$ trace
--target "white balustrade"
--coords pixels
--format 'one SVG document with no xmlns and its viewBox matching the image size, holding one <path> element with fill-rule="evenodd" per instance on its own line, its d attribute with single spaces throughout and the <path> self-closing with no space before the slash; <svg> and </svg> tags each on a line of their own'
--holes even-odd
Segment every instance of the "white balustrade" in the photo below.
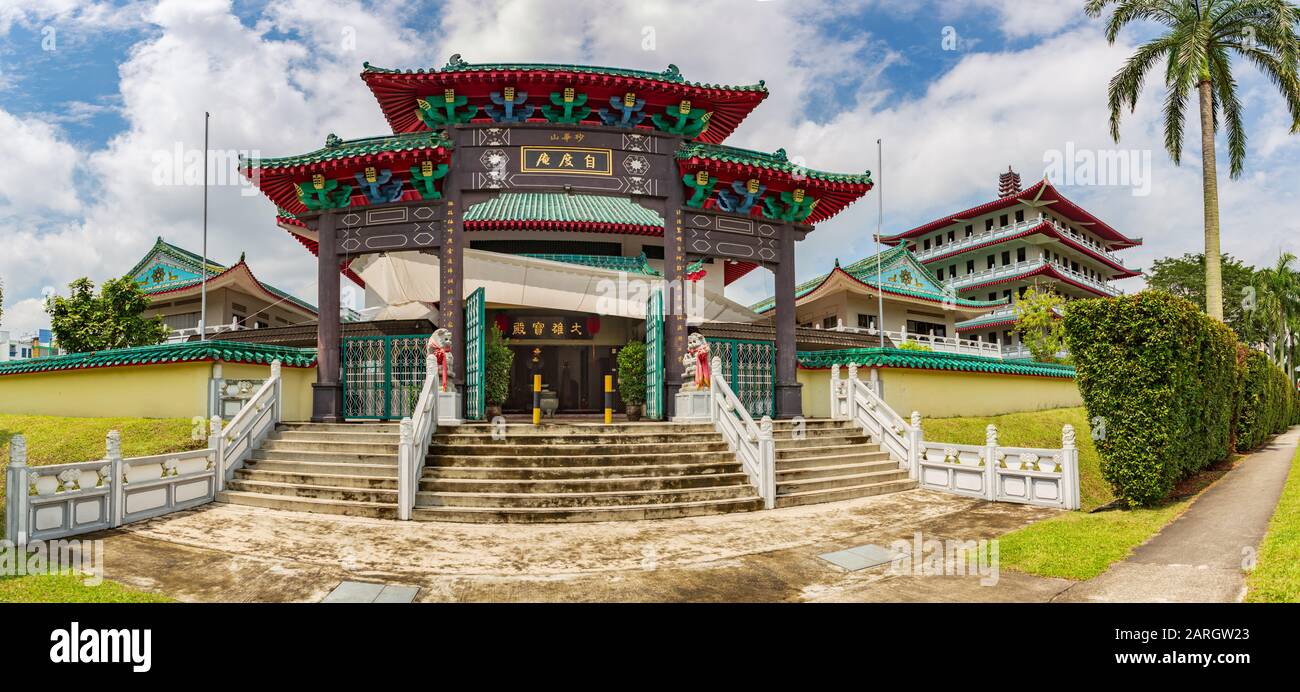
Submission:
<svg viewBox="0 0 1300 692">
<path fill-rule="evenodd" d="M 5 538 L 21 546 L 31 541 L 55 539 L 118 526 L 210 503 L 224 486 L 226 475 L 239 467 L 280 419 L 281 399 L 280 362 L 271 364 L 271 376 L 224 429 L 219 415 L 211 417 L 206 447 L 188 451 L 130 458 L 122 458 L 120 432 L 111 429 L 105 436 L 105 456 L 100 460 L 34 467 L 28 466 L 25 436 L 15 434 L 10 443 L 11 462 L 7 470 Z"/>
<path fill-rule="evenodd" d="M 884 335 L 896 345 L 910 341 L 929 346 L 935 351 L 939 352 L 1000 357 L 1000 347 L 996 343 L 945 336 L 911 333 L 904 329 L 896 331 L 885 330 Z M 880 332 L 873 328 L 848 327 L 841 324 L 836 327 L 834 331 L 872 336 L 879 336 Z"/>
<path fill-rule="evenodd" d="M 415 504 L 416 496 L 432 436 L 437 431 L 438 415 L 438 370 L 435 357 L 428 354 L 426 361 L 426 376 L 411 417 L 401 419 L 398 461 L 398 517 L 402 520 L 409 520 Z"/>
<path fill-rule="evenodd" d="M 1047 224 L 1054 228 L 1059 234 L 1068 238 L 1075 244 L 1084 246 L 1094 253 L 1103 256 L 1119 266 L 1123 266 L 1123 261 L 1107 248 L 1054 219 L 1049 217 L 1029 219 L 957 239 L 945 244 L 933 246 L 929 249 L 914 253 L 918 260 L 924 262 L 933 258 L 965 250 L 1012 236 L 1040 225 Z"/>
<path fill-rule="evenodd" d="M 766 509 L 774 508 L 776 491 L 775 468 L 775 445 L 772 419 L 766 416 L 756 423 L 723 376 L 721 358 L 716 357 L 711 360 L 709 419 L 723 436 L 763 501 Z"/>
<path fill-rule="evenodd" d="M 908 470 L 909 474 L 921 487 L 994 501 L 1012 502 L 1076 510 L 1080 507 L 1078 453 L 1074 428 L 1070 425 L 1063 426 L 1061 449 L 1043 449 L 1000 446 L 996 427 L 991 424 L 986 427 L 986 441 L 984 446 L 925 440 L 920 413 L 913 412 L 908 422 L 889 407 L 874 389 L 857 378 L 857 364 L 849 363 L 847 379 L 840 379 L 840 366 L 832 365 L 830 386 L 832 419 L 850 420 Z"/>
</svg>

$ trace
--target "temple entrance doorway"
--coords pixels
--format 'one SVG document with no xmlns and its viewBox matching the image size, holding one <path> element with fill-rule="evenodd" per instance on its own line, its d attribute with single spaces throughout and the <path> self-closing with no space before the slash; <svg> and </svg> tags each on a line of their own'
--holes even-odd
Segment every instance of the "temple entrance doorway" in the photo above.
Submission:
<svg viewBox="0 0 1300 692">
<path fill-rule="evenodd" d="M 537 345 L 510 345 L 515 355 L 511 376 L 509 396 L 503 408 L 508 412 L 523 412 L 532 410 L 534 374 L 542 375 L 543 396 L 543 409 L 549 408 L 548 400 L 554 401 L 556 413 L 594 413 L 603 410 L 603 376 L 616 374 L 616 347 L 592 345 Z"/>
</svg>

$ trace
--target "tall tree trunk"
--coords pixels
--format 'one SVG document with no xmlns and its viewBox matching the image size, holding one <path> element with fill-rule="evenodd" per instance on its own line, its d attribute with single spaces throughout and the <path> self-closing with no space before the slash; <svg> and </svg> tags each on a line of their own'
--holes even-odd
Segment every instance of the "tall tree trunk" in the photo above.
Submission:
<svg viewBox="0 0 1300 692">
<path fill-rule="evenodd" d="M 1210 80 L 1202 80 L 1199 85 L 1199 99 L 1202 148 L 1203 178 L 1206 303 L 1208 315 L 1223 322 L 1223 302 L 1220 247 L 1220 233 L 1212 94 Z"/>
</svg>

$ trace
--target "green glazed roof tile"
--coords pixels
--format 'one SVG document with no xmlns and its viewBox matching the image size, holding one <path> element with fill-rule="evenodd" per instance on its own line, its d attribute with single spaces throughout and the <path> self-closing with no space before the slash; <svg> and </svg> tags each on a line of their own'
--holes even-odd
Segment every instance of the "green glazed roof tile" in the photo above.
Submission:
<svg viewBox="0 0 1300 692">
<path fill-rule="evenodd" d="M 626 77 L 672 83 L 701 88 L 730 91 L 749 91 L 766 93 L 767 89 L 764 82 L 753 85 L 734 86 L 686 81 L 675 66 L 670 65 L 668 69 L 660 72 L 598 66 L 539 63 L 487 63 L 473 64 L 454 60 L 441 68 L 405 70 L 375 67 L 367 62 L 363 64 L 364 73 L 395 74 L 455 73 L 485 71 L 506 71 L 563 72 Z"/>
<path fill-rule="evenodd" d="M 872 180 L 870 171 L 860 174 L 837 173 L 821 171 L 807 168 L 790 161 L 783 149 L 773 153 L 762 152 L 723 145 L 696 142 L 687 144 L 677 150 L 676 159 L 683 160 L 693 158 L 702 158 L 730 163 L 753 166 L 769 170 L 789 173 L 798 172 L 812 179 L 833 182 L 871 185 Z"/>
<path fill-rule="evenodd" d="M 659 277 L 661 273 L 649 265 L 644 253 L 636 257 L 533 253 L 520 253 L 527 257 L 623 272 Z"/>
<path fill-rule="evenodd" d="M 310 153 L 292 156 L 255 159 L 247 159 L 242 162 L 246 168 L 274 169 L 307 165 L 348 158 L 391 152 L 408 151 L 441 147 L 450 148 L 452 144 L 443 131 L 424 131 L 414 133 L 374 137 L 351 140 L 340 140 Z"/>
<path fill-rule="evenodd" d="M 472 205 L 466 210 L 465 221 L 536 221 L 575 222 L 622 224 L 663 228 L 663 219 L 658 213 L 636 204 L 627 198 L 595 195 L 571 195 L 563 193 L 503 193 L 490 200 Z"/>
<path fill-rule="evenodd" d="M 189 342 L 97 351 L 0 363 L 0 375 L 84 369 L 90 368 L 204 361 L 219 361 L 233 363 L 268 364 L 278 358 L 285 367 L 313 367 L 316 359 L 316 349 L 209 340 L 197 342 Z"/>
<path fill-rule="evenodd" d="M 800 367 L 807 369 L 826 369 L 836 364 L 843 366 L 854 363 L 861 367 L 897 367 L 936 370 L 979 372 L 996 374 L 1027 375 L 1064 378 L 1074 378 L 1075 370 L 1072 366 L 1019 360 L 1009 361 L 984 356 L 908 350 L 893 348 L 858 348 L 797 353 Z"/>
</svg>

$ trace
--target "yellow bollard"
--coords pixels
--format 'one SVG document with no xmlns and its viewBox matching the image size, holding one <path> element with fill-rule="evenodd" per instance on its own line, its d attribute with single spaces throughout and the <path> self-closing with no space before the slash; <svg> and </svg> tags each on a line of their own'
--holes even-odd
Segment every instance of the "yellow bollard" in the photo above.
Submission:
<svg viewBox="0 0 1300 692">
<path fill-rule="evenodd" d="M 539 425 L 541 421 L 541 401 L 540 397 L 542 386 L 542 378 L 540 374 L 535 374 L 533 381 L 533 425 Z"/>
<path fill-rule="evenodd" d="M 612 423 L 613 408 L 614 404 L 613 389 L 613 376 L 608 374 L 604 376 L 604 424 L 608 425 Z"/>
</svg>

